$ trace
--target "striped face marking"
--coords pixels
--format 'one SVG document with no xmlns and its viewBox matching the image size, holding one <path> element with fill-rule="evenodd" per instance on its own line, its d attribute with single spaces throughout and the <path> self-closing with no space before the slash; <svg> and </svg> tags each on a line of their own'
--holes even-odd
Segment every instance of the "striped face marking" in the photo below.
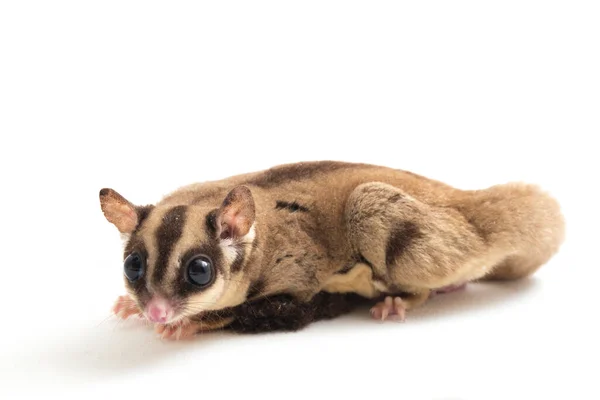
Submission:
<svg viewBox="0 0 600 400">
<path fill-rule="evenodd" d="M 149 320 L 158 323 L 173 323 L 185 317 L 195 316 L 209 310 L 217 310 L 241 304 L 246 299 L 249 283 L 244 277 L 244 267 L 255 247 L 255 205 L 250 189 L 244 186 L 237 186 L 228 193 L 219 208 L 203 205 L 151 206 L 136 206 L 111 189 L 101 189 L 100 201 L 103 212 L 108 221 L 115 225 L 126 241 L 124 260 L 124 278 L 128 292 Z"/>
<path fill-rule="evenodd" d="M 219 208 L 198 205 L 158 206 L 151 208 L 133 231 L 129 232 L 124 254 L 125 264 L 125 281 L 128 291 L 148 319 L 157 323 L 173 323 L 185 317 L 196 316 L 204 311 L 217 310 L 237 305 L 245 301 L 249 283 L 244 278 L 244 267 L 254 248 L 255 235 L 253 199 L 248 189 L 239 187 L 232 190 Z"/>
</svg>

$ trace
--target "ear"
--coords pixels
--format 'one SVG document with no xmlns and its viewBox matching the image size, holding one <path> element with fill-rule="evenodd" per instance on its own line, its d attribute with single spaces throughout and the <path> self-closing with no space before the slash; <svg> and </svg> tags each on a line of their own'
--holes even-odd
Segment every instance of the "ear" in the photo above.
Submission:
<svg viewBox="0 0 600 400">
<path fill-rule="evenodd" d="M 245 236 L 250 230 L 255 220 L 255 205 L 253 197 L 250 190 L 245 186 L 238 186 L 231 190 L 224 200 L 217 214 L 217 236 L 221 239 L 236 239 Z"/>
<path fill-rule="evenodd" d="M 138 207 L 135 206 L 118 193 L 112 189 L 104 188 L 99 193 L 101 208 L 107 220 L 111 223 L 116 226 L 119 232 L 127 234 L 133 232 L 139 224 L 140 220 L 138 212 Z"/>
</svg>

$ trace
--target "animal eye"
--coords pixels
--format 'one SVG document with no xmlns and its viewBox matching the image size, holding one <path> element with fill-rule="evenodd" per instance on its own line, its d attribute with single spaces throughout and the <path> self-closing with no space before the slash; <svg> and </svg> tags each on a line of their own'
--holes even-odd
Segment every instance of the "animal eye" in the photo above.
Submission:
<svg viewBox="0 0 600 400">
<path fill-rule="evenodd" d="M 143 276 L 145 268 L 145 263 L 143 258 L 137 253 L 132 253 L 125 259 L 124 264 L 124 272 L 129 281 L 133 282 L 136 281 Z"/>
<path fill-rule="evenodd" d="M 213 277 L 213 273 L 212 262 L 208 257 L 202 255 L 194 258 L 188 262 L 187 267 L 187 275 L 190 282 L 196 285 L 201 286 L 205 286 L 212 282 Z"/>
</svg>

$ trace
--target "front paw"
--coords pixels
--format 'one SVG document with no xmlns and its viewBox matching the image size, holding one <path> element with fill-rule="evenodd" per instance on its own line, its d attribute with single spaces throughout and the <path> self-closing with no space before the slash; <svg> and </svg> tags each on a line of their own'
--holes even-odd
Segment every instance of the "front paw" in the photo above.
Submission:
<svg viewBox="0 0 600 400">
<path fill-rule="evenodd" d="M 113 313 L 118 317 L 122 319 L 126 319 L 133 315 L 142 316 L 142 313 L 137 304 L 128 294 L 123 296 L 119 296 L 114 305 L 112 309 Z"/>
<path fill-rule="evenodd" d="M 199 326 L 195 323 L 188 319 L 184 319 L 177 322 L 170 324 L 157 324 L 155 327 L 155 331 L 162 339 L 175 340 L 183 340 L 188 339 L 194 337 L 199 330 Z"/>
</svg>

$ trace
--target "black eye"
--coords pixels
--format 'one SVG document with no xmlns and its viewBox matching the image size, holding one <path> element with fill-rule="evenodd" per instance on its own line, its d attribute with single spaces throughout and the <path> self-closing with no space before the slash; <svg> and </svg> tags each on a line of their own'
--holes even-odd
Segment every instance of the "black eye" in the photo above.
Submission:
<svg viewBox="0 0 600 400">
<path fill-rule="evenodd" d="M 213 270 L 211 261 L 208 257 L 204 256 L 197 256 L 188 262 L 187 267 L 187 275 L 190 282 L 196 285 L 201 286 L 205 286 L 212 282 L 213 276 Z"/>
<path fill-rule="evenodd" d="M 132 253 L 125 259 L 124 264 L 124 272 L 129 281 L 133 282 L 136 281 L 143 276 L 145 267 L 144 259 L 137 253 Z"/>
</svg>

